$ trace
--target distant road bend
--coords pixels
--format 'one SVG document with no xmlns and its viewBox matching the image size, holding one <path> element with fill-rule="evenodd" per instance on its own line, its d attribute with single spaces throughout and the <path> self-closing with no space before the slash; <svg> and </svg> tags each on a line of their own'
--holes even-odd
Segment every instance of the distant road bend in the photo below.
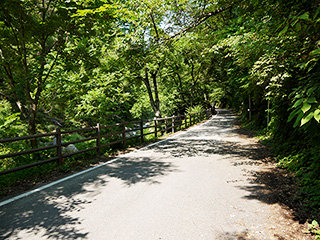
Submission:
<svg viewBox="0 0 320 240">
<path fill-rule="evenodd" d="M 250 173 L 258 166 L 249 163 L 255 160 L 248 153 L 251 144 L 239 137 L 232 127 L 235 116 L 230 111 L 218 109 L 218 115 L 200 125 L 158 143 L 128 154 L 109 163 L 40 189 L 34 193 L 4 204 L 0 208 L 0 239 L 101 239 L 105 240 L 130 239 L 136 240 L 165 239 L 181 240 L 192 239 L 272 239 L 269 217 L 272 211 L 270 206 L 251 196 L 253 189 L 259 189 L 260 185 L 250 181 Z"/>
</svg>

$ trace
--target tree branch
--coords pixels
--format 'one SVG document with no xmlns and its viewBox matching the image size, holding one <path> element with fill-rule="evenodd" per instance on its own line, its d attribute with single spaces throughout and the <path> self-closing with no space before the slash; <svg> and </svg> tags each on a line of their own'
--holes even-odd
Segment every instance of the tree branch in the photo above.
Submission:
<svg viewBox="0 0 320 240">
<path fill-rule="evenodd" d="M 160 38 L 159 35 L 156 24 L 155 23 L 153 15 L 153 13 L 151 10 L 150 17 L 152 21 L 154 30 L 155 30 L 156 36 L 156 42 L 158 42 Z"/>
<path fill-rule="evenodd" d="M 7 22 L 9 26 L 12 31 L 14 38 L 16 42 L 19 54 L 21 57 L 22 59 L 22 53 L 20 48 L 20 44 L 18 38 L 18 37 L 14 28 L 10 20 L 11 17 L 10 16 L 8 13 L 5 13 L 5 17 L 6 21 Z"/>
<path fill-rule="evenodd" d="M 232 2 L 229 6 L 222 8 L 221 8 L 217 10 L 212 12 L 208 12 L 204 14 L 203 14 L 193 23 L 180 31 L 173 35 L 168 38 L 164 39 L 164 41 L 166 41 L 172 39 L 173 39 L 178 36 L 196 27 L 204 22 L 211 17 L 223 12 L 227 10 L 232 7 L 235 3 L 236 2 Z"/>
</svg>

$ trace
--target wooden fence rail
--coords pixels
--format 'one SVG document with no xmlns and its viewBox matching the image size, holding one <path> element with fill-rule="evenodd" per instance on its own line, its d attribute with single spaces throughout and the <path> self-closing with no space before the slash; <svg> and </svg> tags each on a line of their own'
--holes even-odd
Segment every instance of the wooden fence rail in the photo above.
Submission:
<svg viewBox="0 0 320 240">
<path fill-rule="evenodd" d="M 58 166 L 60 166 L 63 159 L 86 152 L 96 150 L 98 158 L 101 154 L 101 149 L 115 144 L 122 143 L 123 150 L 125 149 L 129 140 L 140 138 L 140 142 L 144 143 L 144 137 L 153 133 L 156 138 L 165 133 L 173 132 L 173 133 L 179 130 L 185 129 L 211 116 L 212 115 L 211 110 L 204 110 L 206 111 L 185 115 L 181 115 L 162 118 L 155 118 L 151 120 L 144 120 L 118 123 L 106 126 L 101 126 L 99 123 L 94 127 L 63 131 L 59 128 L 53 133 L 40 134 L 27 136 L 10 138 L 4 139 L 0 139 L 0 143 L 6 143 L 38 138 L 48 137 L 52 137 L 55 139 L 52 145 L 8 154 L 0 155 L 0 160 L 2 159 L 40 152 L 45 150 L 56 149 L 56 156 L 52 158 L 48 159 L 1 171 L 0 176 L 32 167 L 56 161 Z M 90 141 L 91 140 L 96 140 L 96 146 L 90 148 L 67 154 L 63 154 L 63 147 L 67 147 L 68 145 Z M 74 133 L 84 132 L 86 131 L 95 131 L 94 135 L 90 134 L 88 138 L 67 142 L 62 142 L 63 135 Z M 121 128 L 121 131 L 106 134 L 102 134 L 102 130 L 113 129 L 117 127 Z M 117 139 L 103 144 L 103 139 L 119 136 Z M 131 136 L 128 136 L 130 132 L 135 133 L 139 132 L 139 134 Z M 145 132 L 144 129 L 154 129 L 153 132 Z M 129 125 L 134 125 L 133 129 L 125 127 Z M 147 127 L 144 123 L 149 124 Z"/>
</svg>

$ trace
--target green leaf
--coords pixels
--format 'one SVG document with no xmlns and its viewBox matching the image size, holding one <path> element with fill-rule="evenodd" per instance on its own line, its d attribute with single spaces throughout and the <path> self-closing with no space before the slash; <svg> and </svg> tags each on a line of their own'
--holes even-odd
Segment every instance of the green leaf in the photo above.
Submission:
<svg viewBox="0 0 320 240">
<path fill-rule="evenodd" d="M 311 107 L 311 105 L 309 103 L 305 102 L 302 107 L 301 110 L 304 112 L 302 113 L 306 113 Z"/>
<path fill-rule="evenodd" d="M 319 6 L 313 18 L 315 20 L 318 15 L 320 11 L 320 7 Z"/>
<path fill-rule="evenodd" d="M 293 127 L 296 128 L 299 124 L 301 120 L 304 115 L 304 114 L 302 111 L 297 118 L 295 122 Z"/>
<path fill-rule="evenodd" d="M 308 96 L 312 95 L 313 92 L 318 89 L 318 86 L 315 86 L 313 87 L 309 89 L 308 88 L 307 95 Z"/>
<path fill-rule="evenodd" d="M 298 23 L 296 25 L 296 30 L 299 31 L 301 30 L 301 25 L 302 24 Z"/>
<path fill-rule="evenodd" d="M 285 25 L 287 26 L 282 30 L 281 31 L 279 34 L 279 36 L 280 36 L 284 35 L 287 31 L 289 27 L 289 25 Z"/>
<path fill-rule="evenodd" d="M 306 20 L 310 20 L 309 17 L 309 13 L 307 12 L 303 14 L 298 17 L 300 19 Z"/>
<path fill-rule="evenodd" d="M 301 125 L 299 126 L 302 126 L 311 120 L 314 116 L 314 112 L 309 113 L 306 117 L 305 117 L 301 119 Z"/>
<path fill-rule="evenodd" d="M 308 103 L 312 104 L 313 103 L 317 103 L 317 101 L 315 97 L 310 97 L 312 98 L 308 98 L 307 101 Z"/>
<path fill-rule="evenodd" d="M 301 114 L 301 110 L 299 109 L 294 110 L 296 111 L 291 112 L 288 118 L 287 122 L 288 122 L 292 121 L 295 116 L 299 114 L 299 111 Z"/>
<path fill-rule="evenodd" d="M 312 223 L 313 226 L 316 227 L 318 226 L 318 222 L 315 220 L 313 220 Z"/>
<path fill-rule="evenodd" d="M 316 66 L 316 62 L 315 62 L 311 64 L 312 65 L 308 67 L 307 72 L 308 73 Z"/>
<path fill-rule="evenodd" d="M 293 107 L 294 108 L 295 108 L 301 105 L 303 101 L 303 99 L 300 99 L 296 101 Z"/>
<path fill-rule="evenodd" d="M 317 122 L 320 123 L 320 110 L 318 109 L 317 108 L 314 112 L 314 117 Z"/>
<path fill-rule="evenodd" d="M 291 23 L 291 26 L 294 27 L 297 23 L 299 21 L 298 17 L 294 22 Z"/>
<path fill-rule="evenodd" d="M 319 47 L 318 49 L 311 51 L 309 55 L 313 56 L 312 55 L 320 54 L 320 48 Z"/>
</svg>

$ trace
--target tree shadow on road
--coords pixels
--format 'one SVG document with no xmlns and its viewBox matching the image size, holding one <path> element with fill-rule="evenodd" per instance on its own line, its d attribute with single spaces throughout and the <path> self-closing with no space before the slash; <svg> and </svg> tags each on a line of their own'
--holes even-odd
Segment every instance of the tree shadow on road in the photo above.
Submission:
<svg viewBox="0 0 320 240">
<path fill-rule="evenodd" d="M 297 182 L 291 174 L 284 170 L 280 169 L 270 169 L 266 171 L 259 171 L 251 172 L 252 176 L 251 182 L 254 184 L 261 184 L 265 187 L 259 187 L 255 185 L 243 187 L 239 187 L 242 189 L 250 193 L 244 197 L 247 199 L 256 199 L 260 201 L 264 202 L 268 204 L 274 204 L 279 203 L 288 213 L 287 218 L 293 217 L 293 221 L 299 221 L 300 224 L 303 224 L 307 221 L 318 218 L 317 214 L 312 212 L 304 206 L 302 201 L 303 197 L 300 192 Z"/>
<path fill-rule="evenodd" d="M 124 158 L 112 164 L 109 164 L 103 167 L 108 173 L 108 176 L 120 179 L 128 186 L 141 182 L 146 182 L 152 184 L 159 184 L 161 183 L 154 178 L 156 177 L 163 176 L 169 174 L 170 172 L 177 171 L 174 167 L 172 163 L 167 162 L 155 161 L 145 157 L 143 158 Z"/>
<path fill-rule="evenodd" d="M 227 232 L 220 235 L 215 239 L 224 240 L 257 240 L 256 238 L 250 237 L 249 236 L 248 231 L 246 230 L 244 231 L 239 233 L 235 232 Z"/>
<path fill-rule="evenodd" d="M 256 171 L 252 171 L 246 174 L 251 175 L 250 182 L 253 184 L 249 186 L 238 186 L 238 188 L 249 193 L 242 197 L 249 200 L 258 200 L 267 204 L 273 205 L 277 215 L 271 216 L 271 221 L 273 222 L 274 236 L 278 239 L 314 239 L 311 235 L 307 235 L 303 233 L 308 228 L 307 223 L 314 219 L 319 218 L 319 213 L 313 213 L 303 205 L 297 181 L 294 178 L 290 173 L 282 169 L 269 168 L 264 170 Z"/>
<path fill-rule="evenodd" d="M 77 211 L 81 211 L 85 205 L 94 204 L 95 197 L 100 194 L 103 188 L 107 187 L 109 182 L 114 178 L 122 180 L 125 185 L 129 187 L 140 182 L 144 182 L 150 184 L 160 184 L 156 177 L 163 176 L 176 170 L 172 163 L 160 161 L 156 161 L 149 158 L 133 158 L 127 157 L 103 166 L 56 185 L 40 192 L 0 207 L 0 239 L 5 239 L 9 238 L 16 239 L 21 239 L 24 237 L 19 235 L 20 232 L 37 234 L 37 238 L 68 239 L 86 239 L 89 233 L 85 231 L 81 228 L 82 218 L 72 216 L 72 212 Z M 83 195 L 90 196 L 84 199 Z"/>
<path fill-rule="evenodd" d="M 303 224 L 310 219 L 316 219 L 320 217 L 312 214 L 303 206 L 302 201 L 297 197 L 301 197 L 297 183 L 293 176 L 285 170 L 274 168 L 275 160 L 267 147 L 255 141 L 250 140 L 241 142 L 231 141 L 216 140 L 212 138 L 212 131 L 219 137 L 225 134 L 236 135 L 246 139 L 252 138 L 254 134 L 252 132 L 241 129 L 229 129 L 217 127 L 211 123 L 204 128 L 197 129 L 197 132 L 189 132 L 178 139 L 169 139 L 151 148 L 167 156 L 182 160 L 187 157 L 199 157 L 199 161 L 203 157 L 211 158 L 216 161 L 215 155 L 224 156 L 218 161 L 229 161 L 234 166 L 243 168 L 243 173 L 251 184 L 247 186 L 239 186 L 238 188 L 247 192 L 243 197 L 249 200 L 257 200 L 271 205 L 278 204 L 283 207 L 280 213 L 285 219 L 291 219 Z M 291 229 L 287 225 L 282 228 L 279 226 L 278 232 L 283 231 L 288 235 L 295 237 L 305 236 L 301 231 L 306 228 L 304 225 L 296 226 Z M 246 166 L 252 166 L 253 165 L 261 166 L 256 170 L 247 170 Z M 237 239 L 230 236 L 226 233 L 223 239 Z M 239 239 L 251 239 L 243 237 Z M 229 127 L 227 122 L 225 126 Z"/>
<path fill-rule="evenodd" d="M 313 213 L 303 205 L 302 201 L 303 197 L 300 192 L 297 179 L 290 172 L 285 169 L 276 168 L 275 165 L 276 161 L 266 146 L 259 144 L 259 146 L 255 152 L 265 163 L 269 164 L 259 170 L 247 172 L 250 177 L 250 182 L 253 184 L 249 186 L 239 186 L 239 188 L 248 192 L 248 193 L 244 198 L 251 200 L 258 200 L 271 205 L 276 204 L 282 207 L 277 208 L 279 213 L 283 218 L 283 222 L 291 221 L 290 225 L 285 224 L 285 226 L 278 225 L 275 230 L 279 233 L 274 234 L 280 239 L 287 239 L 281 236 L 284 231 L 291 239 L 313 239 L 312 236 L 301 233 L 306 230 L 306 222 L 311 220 L 320 218 L 320 213 Z M 239 136 L 245 139 L 254 137 L 256 135 L 251 131 L 240 127 L 239 122 L 236 122 L 233 132 Z M 278 220 L 274 223 L 280 223 L 282 221 Z"/>
<path fill-rule="evenodd" d="M 207 157 L 214 158 L 214 155 L 228 156 L 228 159 L 235 165 L 239 165 L 243 164 L 243 161 L 247 159 L 246 164 L 260 164 L 266 159 L 254 152 L 258 148 L 258 144 L 251 144 L 241 145 L 234 142 L 230 142 L 226 141 L 209 139 L 194 139 L 169 139 L 154 146 L 152 146 L 153 151 L 159 152 L 165 155 L 176 158 L 195 157 Z"/>
<path fill-rule="evenodd" d="M 273 166 L 260 171 L 256 171 L 249 173 L 252 175 L 251 182 L 254 184 L 261 184 L 265 187 L 261 188 L 255 185 L 243 189 L 251 193 L 245 197 L 248 199 L 257 199 L 264 202 L 268 204 L 273 204 L 277 203 L 284 207 L 291 212 L 295 220 L 301 223 L 305 223 L 309 218 L 315 218 L 317 217 L 312 215 L 307 209 L 303 207 L 303 202 L 299 199 L 300 193 L 297 181 L 291 173 L 284 169 L 276 168 Z M 257 154 L 261 159 L 264 158 L 266 159 L 265 163 L 271 163 L 275 164 L 275 160 L 266 146 L 259 144 L 259 146 L 253 154 Z M 255 134 L 251 131 L 240 127 L 239 122 L 236 122 L 233 132 L 237 134 L 243 138 L 252 138 Z"/>
</svg>

